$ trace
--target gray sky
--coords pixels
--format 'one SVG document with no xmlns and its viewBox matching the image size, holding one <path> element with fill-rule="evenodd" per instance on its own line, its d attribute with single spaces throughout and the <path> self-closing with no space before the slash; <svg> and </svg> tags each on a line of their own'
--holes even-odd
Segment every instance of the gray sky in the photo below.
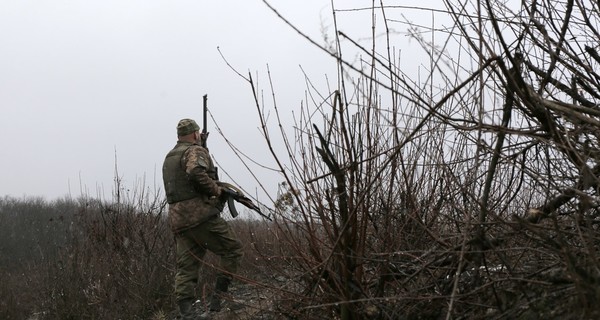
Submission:
<svg viewBox="0 0 600 320">
<path fill-rule="evenodd" d="M 267 64 L 271 72 L 280 109 L 291 110 L 299 107 L 305 91 L 305 81 L 299 65 L 322 86 L 327 75 L 334 80 L 336 76 L 335 62 L 288 27 L 259 0 L 221 1 L 112 0 L 94 1 L 54 0 L 0 0 L 0 144 L 2 148 L 0 160 L 0 196 L 41 196 L 51 199 L 69 194 L 76 197 L 82 194 L 109 198 L 112 191 L 116 163 L 125 187 L 133 189 L 145 179 L 144 186 L 162 188 L 161 166 L 165 153 L 176 143 L 175 126 L 179 119 L 189 117 L 201 123 L 203 94 L 208 94 L 209 108 L 227 138 L 249 156 L 268 166 L 273 166 L 258 128 L 258 119 L 249 86 L 226 65 L 218 51 L 218 46 L 231 65 L 245 75 L 252 71 L 262 89 L 267 89 Z M 271 4 L 283 15 L 309 35 L 322 42 L 323 34 L 332 35 L 331 0 L 271 0 Z M 258 186 L 228 148 L 209 120 L 211 135 L 208 146 L 221 167 L 236 178 L 243 188 L 253 192 Z M 349 29 L 370 31 L 370 20 L 356 12 L 339 16 L 343 31 Z M 278 178 L 267 170 L 257 169 L 258 176 L 275 189 Z M 351 9 L 364 1 L 338 1 Z"/>
</svg>

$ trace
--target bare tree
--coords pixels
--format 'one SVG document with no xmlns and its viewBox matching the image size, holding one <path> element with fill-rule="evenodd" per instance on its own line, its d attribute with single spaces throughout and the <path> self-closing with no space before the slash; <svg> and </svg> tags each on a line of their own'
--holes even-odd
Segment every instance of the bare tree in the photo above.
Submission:
<svg viewBox="0 0 600 320">
<path fill-rule="evenodd" d="M 266 109 L 281 117 L 273 87 L 268 88 L 273 98 L 268 104 L 250 75 L 247 79 L 252 88 L 265 139 L 286 183 L 276 203 L 276 224 L 292 251 L 284 271 L 298 278 L 295 290 L 282 291 L 280 311 L 291 317 L 330 318 L 333 313 L 343 319 L 451 318 L 594 317 L 600 312 L 595 303 L 599 297 L 598 231 L 599 117 L 598 33 L 600 5 L 591 1 L 494 1 L 444 1 L 441 8 L 394 6 L 374 1 L 366 8 L 337 8 L 332 1 L 335 35 L 334 42 L 323 45 L 289 25 L 337 61 L 338 73 L 335 88 L 315 89 L 307 75 L 307 97 L 295 113 L 295 124 L 269 123 Z M 396 33 L 403 25 L 427 57 L 418 74 L 405 74 L 399 49 L 395 49 Z M 372 20 L 370 41 L 358 40 L 338 30 L 337 16 L 369 11 Z M 404 16 L 411 9 L 451 18 L 450 25 L 418 25 Z M 283 147 L 276 146 L 271 126 L 278 128 Z"/>
</svg>

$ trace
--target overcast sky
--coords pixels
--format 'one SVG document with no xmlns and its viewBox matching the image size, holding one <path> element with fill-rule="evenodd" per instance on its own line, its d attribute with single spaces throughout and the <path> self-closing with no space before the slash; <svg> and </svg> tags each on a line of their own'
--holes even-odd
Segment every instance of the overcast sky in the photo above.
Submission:
<svg viewBox="0 0 600 320">
<path fill-rule="evenodd" d="M 76 197 L 82 194 L 109 197 L 112 191 L 116 165 L 127 189 L 137 186 L 145 179 L 144 186 L 162 188 L 161 166 L 165 155 L 176 142 L 175 125 L 180 118 L 194 118 L 201 124 L 203 95 L 208 94 L 209 108 L 227 138 L 249 156 L 268 166 L 272 165 L 258 128 L 258 119 L 249 85 L 230 69 L 219 54 L 218 47 L 232 66 L 246 75 L 249 71 L 256 75 L 262 89 L 267 89 L 267 64 L 273 78 L 280 108 L 291 110 L 299 107 L 305 91 L 305 81 L 300 67 L 323 85 L 325 76 L 336 79 L 335 61 L 309 43 L 281 21 L 263 2 L 258 0 L 222 1 L 111 0 L 93 1 L 56 0 L 0 0 L 0 141 L 2 149 L 0 159 L 0 196 L 42 196 L 49 199 L 70 195 Z M 271 0 L 271 4 L 284 16 L 318 41 L 333 30 L 330 0 Z M 209 148 L 223 169 L 239 178 L 243 188 L 252 191 L 258 187 L 212 126 Z M 342 30 L 363 30 L 368 35 L 371 29 L 368 15 L 350 12 L 339 16 Z M 279 179 L 267 170 L 258 170 L 268 184 L 276 184 Z M 336 6 L 357 7 L 364 0 L 336 1 Z"/>
</svg>

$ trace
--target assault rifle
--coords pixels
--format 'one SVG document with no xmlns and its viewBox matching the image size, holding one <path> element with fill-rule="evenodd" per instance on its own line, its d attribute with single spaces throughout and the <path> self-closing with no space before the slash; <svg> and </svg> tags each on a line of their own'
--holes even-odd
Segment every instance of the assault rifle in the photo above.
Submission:
<svg viewBox="0 0 600 320">
<path fill-rule="evenodd" d="M 254 204 L 251 199 L 245 196 L 241 190 L 235 186 L 231 184 L 225 182 L 217 181 L 217 184 L 222 188 L 223 192 L 223 196 L 226 200 L 229 210 L 233 218 L 236 218 L 239 214 L 235 207 L 235 201 L 236 201 L 253 210 L 262 216 L 270 221 L 273 221 L 270 217 L 262 213 L 259 207 Z M 201 143 L 202 147 L 207 148 L 207 140 L 208 136 L 207 125 L 207 96 L 206 93 L 203 97 L 203 127 L 202 129 L 203 139 L 201 139 Z M 215 172 L 217 169 L 215 167 Z M 218 174 L 217 179 L 218 181 Z"/>
<path fill-rule="evenodd" d="M 222 189 L 223 190 L 223 194 L 226 198 L 228 207 L 231 214 L 234 219 L 236 217 L 240 214 L 236 211 L 234 200 L 253 210 L 263 217 L 272 222 L 272 219 L 261 211 L 260 208 L 253 203 L 252 200 L 245 196 L 240 189 L 231 184 L 224 182 L 217 182 Z"/>
</svg>

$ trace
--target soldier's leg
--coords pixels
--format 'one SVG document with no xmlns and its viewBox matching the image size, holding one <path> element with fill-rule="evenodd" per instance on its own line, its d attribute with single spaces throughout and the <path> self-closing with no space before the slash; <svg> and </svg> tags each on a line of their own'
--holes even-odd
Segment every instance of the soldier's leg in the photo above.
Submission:
<svg viewBox="0 0 600 320">
<path fill-rule="evenodd" d="M 237 273 L 243 253 L 241 242 L 237 238 L 234 232 L 223 218 L 217 217 L 204 223 L 202 237 L 203 245 L 221 258 L 221 268 L 225 271 L 218 274 L 215 287 L 215 293 L 212 297 L 210 303 L 210 310 L 217 311 L 221 309 L 221 295 L 228 291 L 228 288 L 231 281 L 231 274 Z"/>
<path fill-rule="evenodd" d="M 190 229 L 176 236 L 177 271 L 175 278 L 175 289 L 176 299 L 179 301 L 186 299 L 195 299 L 195 289 L 198 279 L 198 273 L 201 259 L 205 256 L 206 251 L 203 247 L 198 245 L 195 240 L 191 236 Z"/>
<path fill-rule="evenodd" d="M 225 274 L 233 274 L 237 273 L 243 253 L 243 247 L 241 243 L 237 238 L 233 230 L 225 220 L 219 216 L 204 223 L 205 227 L 205 231 L 203 234 L 203 243 L 204 247 L 217 255 L 221 258 L 221 267 L 225 272 Z"/>
</svg>

